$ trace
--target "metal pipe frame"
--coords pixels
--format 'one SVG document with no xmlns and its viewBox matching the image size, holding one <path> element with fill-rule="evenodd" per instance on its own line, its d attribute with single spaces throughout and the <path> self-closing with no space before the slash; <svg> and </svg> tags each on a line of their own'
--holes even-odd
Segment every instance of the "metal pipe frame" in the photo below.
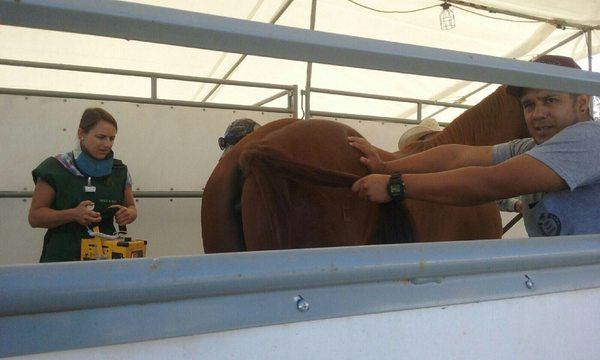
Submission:
<svg viewBox="0 0 600 360">
<path fill-rule="evenodd" d="M 535 59 L 548 54 L 554 50 L 572 41 L 585 34 L 586 32 L 582 30 L 570 36 L 551 47 L 545 51 L 537 55 L 534 59 Z"/>
<path fill-rule="evenodd" d="M 444 102 L 420 99 L 382 95 L 337 90 L 328 89 L 320 88 L 309 88 L 312 92 L 337 95 L 356 97 L 383 100 L 421 104 L 450 107 L 467 109 L 473 106 L 467 105 Z"/>
<path fill-rule="evenodd" d="M 164 258 L 25 265 L 0 266 L 0 357 L 142 341 L 277 324 L 505 299 L 600 288 L 600 240 L 598 235 L 580 236 L 392 245 L 360 247 L 267 251 Z M 310 304 L 309 311 L 299 311 L 298 298 Z"/>
<path fill-rule="evenodd" d="M 83 93 L 65 92 L 0 88 L 0 93 L 16 94 L 12 91 L 19 91 L 18 95 L 32 95 L 58 97 L 68 97 L 116 101 L 126 101 L 142 103 L 169 105 L 176 105 L 212 108 L 227 108 L 245 110 L 254 110 L 293 113 L 296 117 L 293 107 L 281 108 L 267 108 L 256 105 L 252 106 L 240 105 L 227 105 L 215 103 L 158 99 L 157 94 L 157 80 L 161 79 L 193 82 L 218 83 L 237 86 L 272 89 L 283 89 L 280 96 L 293 92 L 296 87 L 292 85 L 273 84 L 244 81 L 226 80 L 192 76 L 130 70 L 105 68 L 85 66 L 26 61 L 6 59 L 0 59 L 0 65 L 34 68 L 39 68 L 56 70 L 106 74 L 110 75 L 142 77 L 150 79 L 150 98 L 144 98 Z"/>
<path fill-rule="evenodd" d="M 293 90 L 293 85 L 263 83 L 246 81 L 226 80 L 202 77 L 152 72 L 141 71 L 122 69 L 116 69 L 96 67 L 76 65 L 50 63 L 5 59 L 0 59 L 0 65 L 36 68 L 41 68 L 58 70 L 84 72 L 128 76 L 151 78 L 195 82 L 224 84 L 229 85 L 247 87 L 265 88 L 272 89 Z"/>
<path fill-rule="evenodd" d="M 592 72 L 592 59 L 593 55 L 592 51 L 592 30 L 588 30 L 585 34 L 586 38 L 586 43 L 588 55 L 588 70 Z"/>
<path fill-rule="evenodd" d="M 313 65 L 312 61 L 308 61 L 307 63 L 306 80 L 305 84 L 304 101 L 305 107 L 304 118 L 308 121 L 311 117 L 310 95 L 311 90 L 312 78 L 312 71 Z M 316 23 L 316 16 L 317 0 L 311 0 L 310 27 L 310 31 L 314 31 Z"/>
<path fill-rule="evenodd" d="M 277 21 L 289 7 L 294 0 L 288 0 L 284 3 L 283 3 L 275 14 L 271 19 L 269 23 L 275 24 Z M 231 67 L 227 72 L 221 79 L 228 79 L 233 73 L 241 64 L 245 60 L 247 56 L 246 54 L 243 54 Z M 202 101 L 208 101 L 211 97 L 218 89 L 220 87 L 221 83 L 216 84 L 203 99 Z"/>
<path fill-rule="evenodd" d="M 291 114 L 294 110 L 286 108 L 281 108 L 257 106 L 236 105 L 232 104 L 208 103 L 204 103 L 189 101 L 162 99 L 156 99 L 137 97 L 110 95 L 87 93 L 65 92 L 38 90 L 17 89 L 7 88 L 0 88 L 0 94 L 49 97 L 82 99 L 102 101 L 114 101 L 156 105 L 179 106 L 205 108 L 226 109 L 256 111 Z"/>
<path fill-rule="evenodd" d="M 291 91 L 287 90 L 283 90 L 283 91 L 277 93 L 273 95 L 254 104 L 253 106 L 261 106 L 284 96 L 288 97 L 293 96 Z M 288 100 L 288 108 L 291 109 L 293 108 L 293 104 L 291 104 Z"/>
<path fill-rule="evenodd" d="M 344 91 L 320 88 L 311 88 L 307 90 L 314 93 L 322 93 L 335 95 L 356 97 L 390 101 L 416 103 L 418 111 L 417 114 L 417 120 L 407 119 L 402 119 L 391 117 L 384 117 L 345 113 L 330 112 L 322 111 L 311 111 L 311 114 L 318 116 L 363 120 L 369 121 L 386 122 L 408 124 L 419 124 L 422 119 L 421 109 L 423 104 L 467 109 L 471 107 L 470 105 L 457 104 L 427 100 L 381 95 Z M 449 123 L 440 123 L 440 125 L 447 126 Z M 302 90 L 302 94 L 306 95 L 306 93 Z"/>
<path fill-rule="evenodd" d="M 299 112 L 300 96 L 300 92 L 298 86 L 299 85 L 294 85 L 294 89 L 292 94 L 291 99 L 289 99 L 288 103 L 291 102 L 291 106 L 293 110 L 295 119 L 296 118 L 298 118 Z"/>
<path fill-rule="evenodd" d="M 408 119 L 402 119 L 390 117 L 385 117 L 366 115 L 333 112 L 319 111 L 311 111 L 312 114 L 317 117 L 322 117 L 339 118 L 357 120 L 377 122 L 395 123 L 399 124 L 416 125 L 420 124 L 420 120 Z M 447 126 L 450 123 L 440 122 L 439 125 L 443 127 Z"/>
<path fill-rule="evenodd" d="M 555 45 L 543 52 L 537 55 L 534 59 L 547 54 L 573 40 L 586 33 L 583 29 L 575 34 L 561 41 Z M 492 85 L 493 84 L 485 84 L 477 89 L 462 97 L 461 100 L 463 99 L 465 100 L 471 96 L 475 94 Z M 444 108 L 437 111 L 430 115 L 430 117 L 433 117 L 449 108 Z"/>
<path fill-rule="evenodd" d="M 554 25 L 558 28 L 562 28 L 569 27 L 576 28 L 582 30 L 595 29 L 599 29 L 600 26 L 591 26 L 583 24 L 572 22 L 567 20 L 546 18 L 518 12 L 506 10 L 489 6 L 477 4 L 470 2 L 459 0 L 444 0 L 444 1 L 452 4 L 470 7 L 478 10 L 482 10 L 487 11 L 491 13 L 496 13 L 527 19 L 548 23 Z"/>
<path fill-rule="evenodd" d="M 530 63 L 490 56 L 418 46 L 294 28 L 138 4 L 105 0 L 86 2 L 63 0 L 0 0 L 0 23 L 5 25 L 71 32 L 230 52 L 369 69 L 505 84 L 596 95 L 600 88 L 600 74 L 586 72 L 579 70 L 537 63 Z"/>
</svg>

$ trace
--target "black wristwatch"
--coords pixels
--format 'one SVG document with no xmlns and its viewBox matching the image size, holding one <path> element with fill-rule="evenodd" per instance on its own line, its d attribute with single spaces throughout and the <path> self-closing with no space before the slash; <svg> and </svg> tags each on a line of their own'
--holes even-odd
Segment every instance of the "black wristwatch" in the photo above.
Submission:
<svg viewBox="0 0 600 360">
<path fill-rule="evenodd" d="M 387 187 L 387 191 L 392 200 L 399 201 L 403 199 L 405 191 L 405 186 L 401 178 L 402 174 L 400 173 L 393 173 L 390 178 Z"/>
</svg>

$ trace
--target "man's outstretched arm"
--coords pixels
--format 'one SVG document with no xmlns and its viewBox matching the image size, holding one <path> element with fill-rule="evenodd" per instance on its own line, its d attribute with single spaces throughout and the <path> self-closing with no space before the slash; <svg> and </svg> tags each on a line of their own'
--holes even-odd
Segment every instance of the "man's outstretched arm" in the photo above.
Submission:
<svg viewBox="0 0 600 360">
<path fill-rule="evenodd" d="M 398 158 L 393 154 L 389 153 L 394 160 L 387 161 L 383 158 L 378 149 L 362 138 L 354 137 L 349 137 L 349 144 L 363 153 L 363 157 L 359 160 L 373 173 L 391 174 L 395 172 L 406 173 L 429 173 L 450 170 L 468 166 L 488 166 L 493 165 L 492 150 L 493 146 L 474 146 L 455 144 L 442 145 L 416 154 Z"/>
<path fill-rule="evenodd" d="M 481 204 L 487 202 L 530 193 L 559 191 L 567 188 L 566 182 L 548 166 L 533 157 L 523 154 L 494 166 L 473 166 L 435 173 L 405 174 L 401 177 L 405 187 L 405 198 L 421 200 L 450 205 L 464 206 Z M 391 200 L 387 193 L 387 186 L 389 179 L 389 175 L 370 175 L 358 180 L 353 186 L 353 190 L 363 197 L 375 202 L 386 202 Z"/>
</svg>

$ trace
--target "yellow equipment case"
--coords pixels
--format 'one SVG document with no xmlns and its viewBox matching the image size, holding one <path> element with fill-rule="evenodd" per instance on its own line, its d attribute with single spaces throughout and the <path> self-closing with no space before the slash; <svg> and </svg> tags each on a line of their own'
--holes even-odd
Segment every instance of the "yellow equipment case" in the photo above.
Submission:
<svg viewBox="0 0 600 360">
<path fill-rule="evenodd" d="M 132 240 L 131 237 L 127 237 L 122 234 L 118 234 L 116 237 L 111 235 L 111 239 L 103 238 L 104 234 L 99 233 L 98 227 L 94 227 L 93 232 L 95 236 L 91 238 L 83 238 L 81 241 L 81 260 L 98 260 L 117 259 L 138 258 L 146 256 L 146 249 L 147 241 L 143 240 Z"/>
</svg>

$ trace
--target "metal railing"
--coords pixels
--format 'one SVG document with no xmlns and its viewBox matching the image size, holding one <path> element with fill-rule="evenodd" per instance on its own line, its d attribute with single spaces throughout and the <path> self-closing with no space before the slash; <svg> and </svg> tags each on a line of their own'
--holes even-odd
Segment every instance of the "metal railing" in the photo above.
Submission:
<svg viewBox="0 0 600 360">
<path fill-rule="evenodd" d="M 547 64 L 529 63 L 491 56 L 398 43 L 275 25 L 147 5 L 99 0 L 91 6 L 85 2 L 19 1 L 0 0 L 0 22 L 6 25 L 93 35 L 245 54 L 299 61 L 310 61 L 325 64 L 421 75 L 506 84 L 597 95 L 600 82 L 600 75 L 567 68 L 557 68 Z"/>
<path fill-rule="evenodd" d="M 310 113 L 310 116 L 322 116 L 338 118 L 359 119 L 369 121 L 376 121 L 397 123 L 410 124 L 417 124 L 423 119 L 421 110 L 423 105 L 430 105 L 448 108 L 454 108 L 467 109 L 473 106 L 460 104 L 429 100 L 394 96 L 363 93 L 311 87 L 309 89 L 301 91 L 302 96 L 308 93 L 319 93 L 333 95 L 353 97 L 369 99 L 408 103 L 413 103 L 417 105 L 417 119 L 406 119 L 390 117 L 373 116 L 362 114 L 355 114 L 319 111 L 310 109 L 310 98 L 305 95 L 305 105 L 308 110 L 306 113 Z M 448 125 L 448 123 L 440 123 L 440 125 Z"/>
<path fill-rule="evenodd" d="M 0 65 L 30 68 L 38 68 L 52 70 L 80 72 L 144 78 L 149 79 L 149 97 L 128 96 L 88 93 L 11 88 L 0 88 L 0 94 L 77 98 L 82 99 L 114 101 L 123 101 L 139 103 L 227 109 L 289 113 L 296 117 L 298 106 L 298 87 L 294 85 L 275 84 L 210 78 L 153 72 L 74 65 L 4 59 L 0 59 Z M 188 100 L 177 100 L 158 97 L 158 79 L 192 82 L 208 83 L 255 88 L 282 90 L 276 94 L 258 102 L 254 105 L 245 105 L 209 102 Z M 262 106 L 283 96 L 287 96 L 287 107 L 270 107 Z"/>
</svg>

